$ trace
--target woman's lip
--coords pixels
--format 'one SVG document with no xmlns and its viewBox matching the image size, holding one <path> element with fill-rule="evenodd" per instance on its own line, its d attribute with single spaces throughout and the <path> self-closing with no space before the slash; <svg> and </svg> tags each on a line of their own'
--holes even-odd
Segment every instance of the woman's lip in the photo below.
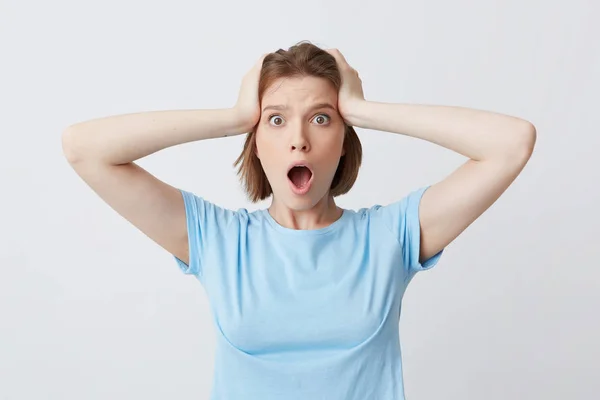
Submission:
<svg viewBox="0 0 600 400">
<path fill-rule="evenodd" d="M 295 167 L 301 166 L 305 167 L 309 169 L 312 175 L 314 175 L 313 168 L 311 164 L 307 162 L 303 161 L 295 161 L 289 165 L 287 169 L 287 171 L 288 175 L 290 171 Z"/>
<path fill-rule="evenodd" d="M 302 188 L 298 188 L 288 177 L 288 182 L 293 193 L 297 194 L 298 195 L 303 195 L 307 193 L 311 189 L 313 181 L 314 175 L 315 174 L 313 174 L 307 183 Z"/>
</svg>

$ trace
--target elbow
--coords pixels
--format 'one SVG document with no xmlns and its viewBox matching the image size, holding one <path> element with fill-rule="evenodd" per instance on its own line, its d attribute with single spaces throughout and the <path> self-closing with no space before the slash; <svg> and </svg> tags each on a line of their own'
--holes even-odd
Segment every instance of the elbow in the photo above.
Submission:
<svg viewBox="0 0 600 400">
<path fill-rule="evenodd" d="M 528 121 L 524 121 L 522 125 L 519 128 L 515 129 L 505 155 L 512 160 L 519 163 L 527 163 L 534 150 L 537 138 L 537 131 L 534 125 Z"/>
<path fill-rule="evenodd" d="M 77 142 L 78 144 L 78 135 L 76 131 L 70 128 L 66 128 L 62 133 L 61 137 L 61 141 L 62 151 L 64 156 L 70 164 L 77 163 L 81 158 L 81 153 L 78 149 Z"/>
<path fill-rule="evenodd" d="M 526 159 L 529 159 L 532 154 L 534 150 L 537 138 L 537 131 L 535 126 L 531 122 L 526 121 L 523 129 L 520 133 L 520 138 L 519 143 L 520 151 Z"/>
</svg>

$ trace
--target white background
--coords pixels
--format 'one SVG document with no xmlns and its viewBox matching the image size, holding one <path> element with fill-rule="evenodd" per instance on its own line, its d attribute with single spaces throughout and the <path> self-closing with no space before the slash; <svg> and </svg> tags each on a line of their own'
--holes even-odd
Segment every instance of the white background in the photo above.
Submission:
<svg viewBox="0 0 600 400">
<path fill-rule="evenodd" d="M 401 325 L 405 386 L 408 399 L 597 399 L 600 349 L 599 193 L 600 57 L 598 18 L 600 7 L 596 1 L 439 1 L 164 1 L 0 1 L 0 164 L 2 193 L 0 219 L 0 399 L 209 399 L 215 340 L 206 296 L 198 280 L 181 273 L 173 258 L 104 204 L 73 172 L 62 155 L 60 136 L 65 127 L 88 119 L 140 111 L 232 107 L 242 77 L 261 55 L 306 39 L 325 48 L 338 48 L 361 74 L 367 100 L 466 106 L 514 115 L 531 121 L 538 129 L 537 147 L 526 169 L 500 200 L 448 248 L 439 265 L 414 279 L 405 295 Z M 358 129 L 364 148 L 364 164 L 354 190 L 339 199 L 341 207 L 356 208 L 389 203 L 417 188 L 444 178 L 464 161 L 463 157 L 433 144 L 399 135 Z M 178 145 L 141 160 L 139 164 L 168 183 L 195 192 L 224 207 L 254 209 L 268 205 L 247 202 L 231 165 L 242 148 L 243 136 Z"/>
</svg>

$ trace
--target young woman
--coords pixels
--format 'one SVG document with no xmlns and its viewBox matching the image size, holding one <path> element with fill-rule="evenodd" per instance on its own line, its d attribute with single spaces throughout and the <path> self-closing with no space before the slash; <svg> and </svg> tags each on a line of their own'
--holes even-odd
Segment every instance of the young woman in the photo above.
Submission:
<svg viewBox="0 0 600 400">
<path fill-rule="evenodd" d="M 197 277 L 208 294 L 218 340 L 212 399 L 225 400 L 276 399 L 387 400 L 404 399 L 399 331 L 400 304 L 408 283 L 416 273 L 436 265 L 444 248 L 499 198 L 526 165 L 537 136 L 533 124 L 518 118 L 458 107 L 378 103 L 365 100 L 360 77 L 337 50 L 323 50 L 305 41 L 287 49 L 263 56 L 243 80 L 237 103 L 231 109 L 149 112 L 103 118 L 73 125 L 63 133 L 63 148 L 68 161 L 83 180 L 115 210 L 173 255 L 183 272 Z M 398 133 L 430 141 L 466 156 L 469 160 L 439 183 L 413 191 L 392 204 L 372 206 L 355 211 L 337 207 L 335 197 L 348 192 L 355 182 L 361 162 L 361 145 L 353 127 Z M 270 208 L 254 211 L 225 209 L 199 196 L 164 183 L 133 163 L 138 159 L 176 144 L 249 132 L 243 149 L 235 164 L 251 201 L 271 198 Z"/>
</svg>

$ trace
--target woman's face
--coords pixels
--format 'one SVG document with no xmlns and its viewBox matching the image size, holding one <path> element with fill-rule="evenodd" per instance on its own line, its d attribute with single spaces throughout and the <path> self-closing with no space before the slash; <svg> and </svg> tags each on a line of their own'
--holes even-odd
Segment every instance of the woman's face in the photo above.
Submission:
<svg viewBox="0 0 600 400">
<path fill-rule="evenodd" d="M 344 122 L 337 110 L 338 95 L 333 85 L 323 78 L 311 77 L 279 78 L 264 93 L 261 104 L 261 115 L 256 133 L 256 151 L 276 198 L 293 210 L 306 210 L 313 207 L 328 194 L 330 186 L 342 155 L 345 129 Z M 289 169 L 293 163 L 299 163 L 308 167 Z"/>
</svg>

